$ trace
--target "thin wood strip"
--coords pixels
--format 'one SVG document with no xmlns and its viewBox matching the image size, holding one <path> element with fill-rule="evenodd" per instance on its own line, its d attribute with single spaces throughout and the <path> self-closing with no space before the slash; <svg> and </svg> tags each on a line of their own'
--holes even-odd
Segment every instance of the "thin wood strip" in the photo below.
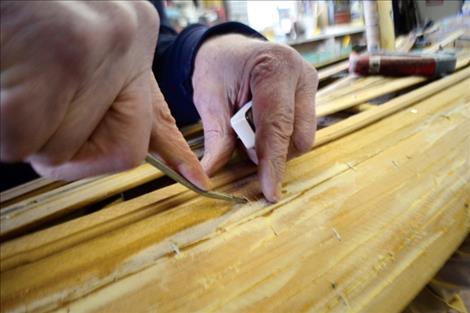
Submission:
<svg viewBox="0 0 470 313">
<path fill-rule="evenodd" d="M 410 147 L 420 147 L 419 151 L 412 151 L 408 162 L 406 155 L 401 155 L 398 159 L 399 164 L 410 162 L 410 168 L 418 167 L 417 171 L 423 170 L 436 159 L 440 165 L 448 166 L 447 158 L 459 166 L 459 160 L 466 157 L 460 153 L 463 148 L 459 140 L 467 138 L 466 134 L 468 130 L 468 119 L 470 115 L 465 115 L 462 110 L 468 110 L 468 106 L 460 103 L 446 105 L 444 111 L 442 101 L 432 98 L 417 106 L 418 114 L 404 113 L 379 125 L 350 136 L 345 140 L 336 142 L 328 148 L 323 147 L 315 153 L 311 153 L 296 160 L 288 166 L 294 166 L 288 171 L 287 196 L 281 203 L 270 207 L 263 201 L 253 203 L 234 210 L 227 204 L 213 206 L 213 202 L 198 198 L 180 207 L 156 216 L 148 218 L 125 229 L 121 229 L 108 233 L 104 236 L 92 242 L 85 243 L 70 250 L 43 260 L 31 267 L 22 267 L 17 270 L 2 273 L 2 282 L 4 287 L 2 295 L 2 302 L 7 310 L 13 308 L 14 300 L 9 294 L 15 290 L 21 294 L 21 303 L 32 309 L 41 307 L 50 309 L 56 305 L 77 297 L 91 288 L 98 288 L 98 284 L 106 284 L 129 274 L 146 264 L 151 265 L 166 264 L 171 267 L 175 259 L 166 257 L 161 258 L 159 262 L 154 261 L 157 253 L 168 253 L 173 249 L 168 241 L 161 242 L 160 246 L 155 244 L 163 238 L 169 238 L 168 234 L 172 234 L 179 223 L 185 223 L 185 225 L 195 225 L 194 220 L 198 221 L 210 219 L 218 215 L 230 212 L 225 218 L 212 225 L 210 240 L 205 242 L 211 245 L 215 242 L 219 243 L 225 239 L 230 239 L 231 244 L 225 245 L 230 249 L 238 250 L 242 248 L 233 240 L 222 235 L 223 233 L 234 234 L 232 230 L 236 230 L 236 234 L 251 236 L 256 234 L 256 228 L 249 227 L 250 232 L 239 232 L 240 227 L 248 227 L 251 220 L 256 223 L 263 222 L 259 226 L 266 225 L 261 217 L 268 216 L 275 217 L 278 222 L 282 220 L 284 224 L 272 226 L 283 233 L 289 230 L 297 236 L 297 232 L 302 233 L 309 229 L 315 232 L 319 231 L 318 237 L 301 237 L 311 242 L 311 238 L 326 239 L 328 233 L 334 240 L 334 232 L 324 232 L 316 223 L 324 223 L 324 219 L 320 218 L 323 211 L 331 212 L 330 208 L 316 212 L 310 211 L 309 215 L 305 217 L 306 209 L 306 202 L 321 204 L 317 208 L 323 208 L 326 200 L 330 206 L 338 200 L 343 203 L 351 203 L 348 199 L 371 199 L 375 199 L 365 187 L 369 185 L 382 186 L 374 179 L 381 177 L 389 182 L 393 182 L 397 188 L 408 190 L 411 179 L 417 172 L 407 170 L 406 163 L 399 172 L 390 158 L 398 156 L 397 151 L 408 151 Z M 258 260 L 262 263 L 269 260 L 263 259 L 261 256 L 264 249 L 257 237 L 237 241 L 244 246 L 240 252 L 251 254 L 256 253 L 257 257 L 250 260 Z M 189 260 L 194 256 L 199 260 L 201 255 L 193 255 L 190 251 L 197 251 L 198 247 L 206 247 L 205 243 L 201 245 L 188 242 L 189 247 L 184 249 L 180 241 L 185 237 L 170 237 L 175 240 L 173 244 L 183 253 L 182 258 Z M 360 217 L 371 216 L 371 209 L 379 216 L 384 214 L 384 206 L 373 203 L 369 206 L 358 205 L 357 218 L 351 221 L 361 221 Z M 414 198 L 405 198 L 409 202 L 395 202 L 400 205 L 400 210 L 391 209 L 387 211 L 395 217 L 407 220 L 410 214 L 415 215 L 413 210 L 409 210 L 409 203 L 414 203 Z M 448 115 L 452 123 L 448 123 L 446 119 L 437 119 L 428 113 L 431 108 Z M 154 301 L 164 301 L 161 299 L 176 299 L 163 292 L 155 294 L 153 298 L 145 298 Z M 336 163 L 345 161 L 331 157 L 335 155 L 339 155 L 346 160 L 353 160 L 352 169 L 345 164 L 339 169 Z M 386 194 L 392 199 L 396 199 L 393 188 L 388 190 L 386 183 L 383 188 L 385 193 L 381 190 L 376 190 L 377 195 Z M 252 176 L 245 186 L 237 184 L 234 188 L 253 190 L 253 184 L 257 178 Z M 91 262 L 91 271 L 87 275 L 85 266 L 77 264 L 98 257 L 100 259 Z M 217 265 L 222 260 L 211 254 L 210 250 L 205 250 L 207 261 L 213 260 Z M 463 181 L 448 176 L 448 167 L 443 171 L 445 179 L 462 185 Z M 350 177 L 354 181 L 363 183 L 362 188 L 351 188 L 351 180 L 341 176 L 347 171 L 346 177 Z M 159 279 L 172 279 L 173 274 L 169 275 L 165 270 L 158 269 Z M 345 193 L 337 193 L 338 188 L 349 191 L 346 198 L 337 199 L 331 195 L 340 195 Z M 447 183 L 440 182 L 440 186 L 450 195 L 455 196 L 455 190 L 447 188 Z M 189 301 L 187 297 L 179 297 L 181 301 L 198 302 L 197 297 L 193 292 L 183 291 L 196 298 Z M 451 145 L 448 149 L 442 149 L 442 140 L 452 138 Z M 389 164 L 383 171 L 371 171 L 378 164 Z M 146 271 L 139 273 L 140 283 L 148 281 L 145 277 L 150 273 Z M 189 269 L 190 265 L 172 267 L 174 271 L 185 271 Z M 430 141 L 427 134 L 441 134 L 438 141 Z M 292 222 L 306 222 L 305 227 L 292 227 Z M 247 210 L 252 212 L 243 219 L 237 214 Z M 366 168 L 362 170 L 361 163 L 368 164 L 371 158 L 375 161 Z M 296 215 L 301 214 L 301 216 L 279 216 L 280 212 L 285 212 Z M 22 292 L 21 282 L 27 283 L 28 292 Z M 340 216 L 349 211 L 336 211 L 341 206 L 336 206 L 334 211 Z M 287 254 L 282 252 L 285 257 L 295 261 L 300 259 Z M 381 224 L 373 224 L 379 232 L 384 229 Z M 120 300 L 112 297 L 103 298 L 99 297 L 100 302 L 106 299 L 116 301 Z M 337 178 L 330 180 L 331 174 L 326 174 L 333 169 L 337 172 L 332 176 Z M 353 190 L 362 190 L 361 194 L 354 198 Z M 325 197 L 316 201 L 314 196 L 324 193 Z M 431 157 L 423 156 L 423 151 L 432 151 Z M 223 253 L 220 246 L 212 246 L 217 249 L 211 251 Z M 435 194 L 428 187 L 419 190 Z M 431 183 L 427 177 L 419 176 L 424 182 Z M 437 98 L 447 100 L 446 94 L 441 94 Z M 384 221 L 391 222 L 390 215 L 383 217 Z M 54 271 L 39 271 L 41 267 L 52 269 Z M 354 150 L 353 154 L 345 153 L 346 148 Z M 202 269 L 198 260 L 193 266 Z M 288 206 L 293 200 L 296 204 L 287 210 Z M 99 251 L 94 256 L 86 251 Z M 161 284 L 152 282 L 155 288 L 159 288 Z M 170 288 L 170 292 L 174 294 L 180 291 Z M 404 125 L 398 125 L 397 120 L 405 121 Z M 460 151 L 452 151 L 450 147 L 457 147 Z M 112 285 L 119 289 L 120 284 L 116 282 Z M 231 219 L 230 223 L 223 223 L 224 219 Z M 310 158 L 316 162 L 304 163 Z M 415 216 L 422 218 L 421 210 Z M 351 229 L 356 229 L 358 225 L 350 225 Z M 456 97 L 454 87 L 451 97 Z M 373 239 L 367 238 L 361 238 L 366 242 Z M 37 285 L 41 280 L 47 284 Z M 400 220 L 392 225 L 401 225 Z M 263 249 L 261 251 L 253 250 L 256 247 Z M 57 264 L 59 267 L 51 267 L 50 264 Z M 99 274 L 99 280 L 96 279 L 96 273 L 105 273 Z M 129 240 L 136 240 L 133 244 L 129 244 Z M 357 171 L 362 176 L 355 177 Z M 151 250 L 141 250 L 146 246 Z M 197 284 L 197 281 L 184 283 Z M 456 168 L 454 172 L 458 173 L 460 169 Z M 246 246 L 250 242 L 255 246 Z M 135 285 L 126 285 L 132 289 Z M 132 294 L 126 294 L 127 300 Z M 403 185 L 402 182 L 408 182 L 408 185 Z M 397 133 L 396 129 L 404 129 Z M 201 239 L 196 232 L 195 237 Z M 139 249 L 141 253 L 134 255 Z M 121 287 L 121 291 L 129 290 Z M 155 275 L 147 276 L 154 279 Z M 203 295 L 210 296 L 206 291 Z M 461 83 L 460 90 L 465 85 Z M 323 179 L 318 178 L 323 173 Z M 278 260 L 273 254 L 273 260 Z M 314 265 L 318 268 L 323 268 L 322 266 Z M 63 272 L 64 268 L 71 269 Z M 365 132 L 371 136 L 364 136 Z M 59 281 L 53 277 L 60 277 Z M 166 302 L 159 302 L 162 306 Z M 129 258 L 130 254 L 136 257 Z M 143 291 L 139 288 L 134 291 Z M 313 250 L 304 246 L 308 250 L 301 251 Z M 118 254 L 110 253 L 111 250 Z M 226 294 L 223 299 L 228 299 Z M 460 159 L 454 157 L 460 155 Z M 312 215 L 316 217 L 312 221 Z M 300 244 L 294 247 L 302 247 Z M 228 255 L 234 255 L 230 251 Z M 271 266 L 265 269 L 273 269 Z M 42 275 L 34 275 L 35 272 Z M 172 284 L 177 280 L 171 280 Z M 267 228 L 273 235 L 272 230 Z M 123 267 L 117 266 L 121 263 Z M 221 228 L 220 232 L 215 231 Z M 305 164 L 310 164 L 306 168 Z M 150 235 L 154 238 L 146 237 Z M 353 240 L 348 242 L 358 242 Z M 315 246 L 319 245 L 315 241 Z M 343 253 L 348 252 L 343 249 Z M 225 264 L 220 264 L 224 268 Z M 74 270 L 74 266 L 79 266 Z M 112 269 L 111 274 L 108 269 Z M 134 304 L 138 308 L 139 304 Z M 255 217 L 250 215 L 254 213 Z M 201 290 L 197 288 L 192 290 Z M 348 187 L 350 189 L 342 189 Z"/>
<path fill-rule="evenodd" d="M 162 176 L 163 174 L 150 165 L 144 164 L 132 170 L 99 178 L 90 178 L 72 183 L 51 191 L 4 208 L 1 212 L 0 217 L 0 238 L 56 216 L 64 214 L 72 210 L 83 206 L 106 198 Z"/>
<path fill-rule="evenodd" d="M 360 77 L 353 82 L 355 83 L 339 88 L 335 88 L 335 90 L 326 94 L 321 95 L 317 97 L 317 102 L 323 104 L 327 104 L 332 101 L 348 96 L 352 95 L 358 92 L 370 89 L 378 85 L 382 84 L 386 84 L 395 79 L 391 78 L 388 78 L 380 76 L 370 76 L 368 77 Z"/>
<path fill-rule="evenodd" d="M 362 90 L 353 94 L 328 102 L 319 102 L 316 111 L 317 116 L 325 116 L 351 107 L 386 94 L 400 90 L 426 81 L 426 78 L 420 77 L 406 77 L 393 80 L 377 88 Z"/>
<path fill-rule="evenodd" d="M 12 188 L 4 191 L 0 193 L 0 212 L 5 207 L 10 205 L 19 198 L 24 198 L 28 197 L 36 192 L 50 188 L 56 188 L 66 183 L 65 182 L 61 182 L 41 177 L 21 185 Z"/>
<path fill-rule="evenodd" d="M 356 81 L 360 79 L 360 77 L 352 75 L 348 75 L 318 90 L 316 97 L 322 97 L 332 93 L 336 90 L 337 90 L 344 87 L 345 86 L 350 86 Z"/>
<path fill-rule="evenodd" d="M 333 76 L 342 72 L 348 70 L 349 64 L 349 60 L 345 60 L 347 61 L 340 62 L 336 64 L 318 70 L 318 77 L 319 81 L 322 81 Z"/>
</svg>

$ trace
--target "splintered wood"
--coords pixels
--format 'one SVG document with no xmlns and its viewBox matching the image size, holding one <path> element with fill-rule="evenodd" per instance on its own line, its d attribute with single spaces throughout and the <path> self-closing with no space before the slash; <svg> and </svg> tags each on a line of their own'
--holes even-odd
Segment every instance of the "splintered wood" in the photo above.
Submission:
<svg viewBox="0 0 470 313">
<path fill-rule="evenodd" d="M 173 184 L 125 201 L 110 205 L 90 213 L 35 229 L 35 223 L 53 222 L 56 215 L 63 215 L 131 187 L 161 176 L 144 166 L 129 172 L 68 185 L 20 200 L 2 209 L 1 275 L 1 312 L 155 312 L 272 312 L 399 312 L 433 276 L 466 236 L 470 228 L 470 68 L 466 67 L 454 74 L 427 84 L 376 107 L 370 107 L 343 121 L 318 131 L 316 147 L 310 152 L 288 162 L 281 201 L 272 205 L 263 200 L 254 167 L 246 162 L 234 162 L 214 178 L 215 188 L 228 192 L 245 195 L 252 200 L 244 206 L 199 197 L 178 184 Z M 370 79 L 350 88 L 359 95 L 361 105 L 376 96 L 379 91 L 371 91 L 367 97 L 363 88 L 377 83 Z M 337 108 L 346 102 L 351 93 L 336 96 L 324 94 Z M 381 92 L 406 85 L 400 79 L 392 81 L 392 87 L 380 87 Z"/>
</svg>

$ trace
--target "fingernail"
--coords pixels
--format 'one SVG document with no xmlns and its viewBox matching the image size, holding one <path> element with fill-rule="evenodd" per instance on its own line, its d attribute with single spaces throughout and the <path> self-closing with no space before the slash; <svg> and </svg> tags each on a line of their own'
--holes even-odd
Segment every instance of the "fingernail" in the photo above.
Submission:
<svg viewBox="0 0 470 313">
<path fill-rule="evenodd" d="M 277 177 L 276 172 L 271 161 L 266 162 L 261 162 L 261 167 L 262 165 L 261 172 L 264 173 L 261 177 L 261 181 L 263 188 L 263 192 L 266 196 L 267 200 L 274 203 L 279 201 L 281 198 L 281 183 L 279 178 Z"/>
<path fill-rule="evenodd" d="M 194 184 L 200 188 L 206 190 L 210 190 L 211 188 L 211 182 L 207 175 L 206 175 L 202 169 L 198 170 L 191 166 L 186 164 L 181 164 L 178 168 L 178 169 L 180 173 Z"/>
<path fill-rule="evenodd" d="M 280 201 L 281 197 L 281 187 L 282 189 L 281 183 L 277 183 L 276 186 L 272 195 L 272 201 L 270 202 L 275 202 L 273 203 Z"/>
</svg>

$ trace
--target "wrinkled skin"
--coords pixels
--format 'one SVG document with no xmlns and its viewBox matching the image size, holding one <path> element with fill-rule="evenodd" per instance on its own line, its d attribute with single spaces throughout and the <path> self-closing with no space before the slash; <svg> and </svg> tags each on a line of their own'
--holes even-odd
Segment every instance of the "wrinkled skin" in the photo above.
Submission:
<svg viewBox="0 0 470 313">
<path fill-rule="evenodd" d="M 236 139 L 228 120 L 236 110 L 253 97 L 256 132 L 256 151 L 247 151 L 250 158 L 259 164 L 259 174 L 262 190 L 268 200 L 277 201 L 280 197 L 280 188 L 286 160 L 310 149 L 313 143 L 315 128 L 314 98 L 317 85 L 317 74 L 292 48 L 233 34 L 213 38 L 204 43 L 197 54 L 193 78 L 194 100 L 203 122 L 205 134 L 205 153 L 201 165 L 178 130 L 153 75 L 151 67 L 157 39 L 159 19 L 156 11 L 149 3 L 137 1 L 57 2 L 1 1 L 1 91 L 0 114 L 0 160 L 5 161 L 27 161 L 43 176 L 59 179 L 72 180 L 99 174 L 124 170 L 140 164 L 149 150 L 157 154 L 175 169 L 202 188 L 209 189 L 210 183 L 205 171 L 211 175 L 228 161 L 236 145 Z"/>
<path fill-rule="evenodd" d="M 158 35 L 159 20 L 158 14 L 151 4 L 146 2 L 115 2 L 101 1 L 93 2 L 53 1 L 47 2 L 1 1 L 1 51 L 0 156 L 2 161 L 28 161 L 40 175 L 59 179 L 72 180 L 93 175 L 124 170 L 139 165 L 149 150 L 156 153 L 170 165 L 202 188 L 209 188 L 209 179 L 177 128 L 155 79 L 151 67 Z"/>
<path fill-rule="evenodd" d="M 205 140 L 205 150 L 202 164 L 207 173 L 211 175 L 228 162 L 236 146 L 236 136 L 230 125 L 230 117 L 249 100 L 253 99 L 253 114 L 256 131 L 256 151 L 247 151 L 248 155 L 258 166 L 258 172 L 262 190 L 268 200 L 274 202 L 280 200 L 282 178 L 284 173 L 286 160 L 299 155 L 309 150 L 313 144 L 316 125 L 314 100 L 318 82 L 317 74 L 314 68 L 303 60 L 299 54 L 289 47 L 235 34 L 230 34 L 211 39 L 204 43 L 197 53 L 193 77 L 194 101 L 203 123 Z"/>
</svg>

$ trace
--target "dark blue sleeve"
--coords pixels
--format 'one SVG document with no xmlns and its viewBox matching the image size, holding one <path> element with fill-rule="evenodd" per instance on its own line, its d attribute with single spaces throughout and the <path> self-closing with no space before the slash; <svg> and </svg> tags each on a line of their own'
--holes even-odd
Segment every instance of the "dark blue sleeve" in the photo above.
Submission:
<svg viewBox="0 0 470 313">
<path fill-rule="evenodd" d="M 178 34 L 170 27 L 165 16 L 162 4 L 159 0 L 154 3 L 159 11 L 161 23 L 157 47 L 153 65 L 153 69 L 160 88 L 169 106 L 172 113 L 176 120 L 178 126 L 183 126 L 196 122 L 200 119 L 197 111 L 193 103 L 193 92 L 191 79 L 194 66 L 194 59 L 199 48 L 204 41 L 214 36 L 231 33 L 236 33 L 258 38 L 265 39 L 262 35 L 246 25 L 236 22 L 229 22 L 210 27 L 199 24 L 190 25 Z"/>
</svg>

